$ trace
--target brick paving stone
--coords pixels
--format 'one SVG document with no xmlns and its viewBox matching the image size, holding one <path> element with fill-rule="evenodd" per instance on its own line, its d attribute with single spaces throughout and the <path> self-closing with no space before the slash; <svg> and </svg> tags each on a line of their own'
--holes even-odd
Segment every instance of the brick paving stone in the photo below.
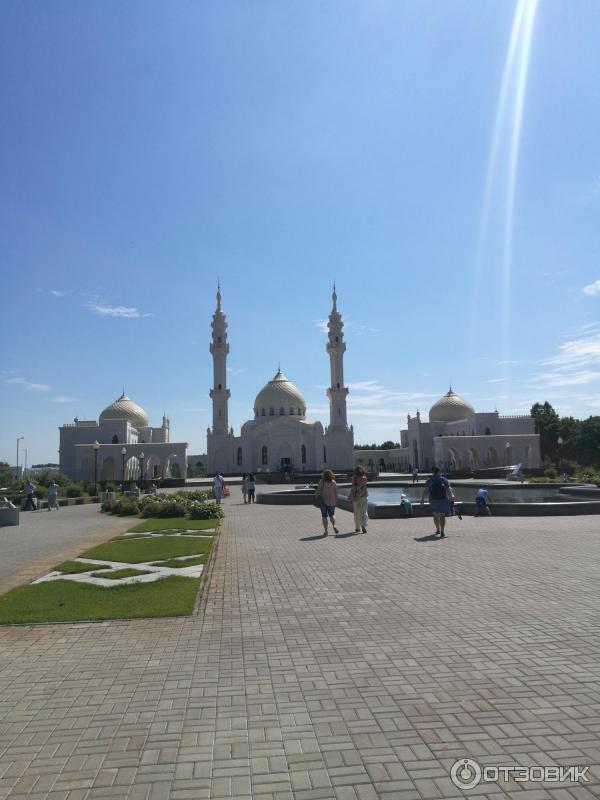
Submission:
<svg viewBox="0 0 600 800">
<path fill-rule="evenodd" d="M 319 527 L 318 514 L 310 507 L 243 506 L 230 501 L 210 579 L 197 614 L 187 618 L 0 628 L 0 800 L 109 800 L 382 800 L 446 800 L 466 796 L 486 800 L 589 800 L 600 797 L 600 651 L 597 565 L 600 560 L 600 526 L 597 517 L 451 520 L 447 541 L 418 542 L 432 527 L 426 519 L 372 521 L 368 536 L 312 538 Z M 589 784 L 481 784 L 468 793 L 455 788 L 449 777 L 453 762 L 470 756 L 484 765 L 591 765 Z M 9 584 L 25 570 L 28 552 L 38 564 L 49 555 L 35 540 L 44 533 L 42 513 L 31 518 L 23 548 L 0 576 Z M 75 540 L 79 508 L 48 516 L 70 547 Z M 106 529 L 94 531 L 85 506 L 86 536 L 106 537 Z M 354 528 L 349 514 L 339 512 L 343 531 Z"/>
</svg>

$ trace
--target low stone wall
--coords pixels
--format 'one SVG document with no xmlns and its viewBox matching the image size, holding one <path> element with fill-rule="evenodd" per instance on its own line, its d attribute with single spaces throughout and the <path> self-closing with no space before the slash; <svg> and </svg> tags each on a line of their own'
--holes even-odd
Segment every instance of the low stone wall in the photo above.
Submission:
<svg viewBox="0 0 600 800">
<path fill-rule="evenodd" d="M 600 501 L 580 501 L 582 502 L 526 503 L 494 503 L 491 507 L 492 516 L 512 516 L 516 517 L 529 516 L 546 516 L 585 515 L 600 514 Z M 399 504 L 369 504 L 368 511 L 370 519 L 389 518 L 402 518 L 406 516 Z M 461 514 L 465 516 L 475 516 L 477 508 L 475 503 L 464 502 L 454 504 L 461 509 Z M 413 516 L 430 516 L 429 504 L 425 503 L 423 507 L 418 503 L 413 503 Z"/>
<path fill-rule="evenodd" d="M 12 508 L 0 508 L 0 527 L 13 526 L 19 526 L 19 516 L 20 510 L 16 507 Z"/>
</svg>

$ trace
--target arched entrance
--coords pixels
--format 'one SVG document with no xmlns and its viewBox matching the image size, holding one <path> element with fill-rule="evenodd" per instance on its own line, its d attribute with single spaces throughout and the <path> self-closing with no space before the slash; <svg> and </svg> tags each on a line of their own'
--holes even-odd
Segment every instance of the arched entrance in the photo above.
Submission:
<svg viewBox="0 0 600 800">
<path fill-rule="evenodd" d="M 114 458 L 109 456 L 103 460 L 101 468 L 99 471 L 100 476 L 100 480 L 109 481 L 113 481 L 116 479 L 115 462 Z"/>
<path fill-rule="evenodd" d="M 291 447 L 286 441 L 280 445 L 278 453 L 278 464 L 282 471 L 287 471 L 292 468 L 293 460 L 293 452 Z"/>
</svg>

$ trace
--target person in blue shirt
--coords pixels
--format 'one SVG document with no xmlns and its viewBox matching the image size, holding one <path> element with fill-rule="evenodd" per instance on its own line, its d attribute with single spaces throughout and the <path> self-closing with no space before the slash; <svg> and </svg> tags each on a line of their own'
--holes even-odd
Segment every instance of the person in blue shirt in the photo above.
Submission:
<svg viewBox="0 0 600 800">
<path fill-rule="evenodd" d="M 491 513 L 489 501 L 489 493 L 486 487 L 481 487 L 477 492 L 475 497 L 476 509 L 475 516 L 491 516 Z"/>
<path fill-rule="evenodd" d="M 440 472 L 438 465 L 433 465 L 431 469 L 432 474 L 427 480 L 424 487 L 421 499 L 421 506 L 423 506 L 427 493 L 429 496 L 429 506 L 433 516 L 436 532 L 441 538 L 445 538 L 445 531 L 446 515 L 450 510 L 450 504 L 451 494 L 448 480 Z"/>
</svg>

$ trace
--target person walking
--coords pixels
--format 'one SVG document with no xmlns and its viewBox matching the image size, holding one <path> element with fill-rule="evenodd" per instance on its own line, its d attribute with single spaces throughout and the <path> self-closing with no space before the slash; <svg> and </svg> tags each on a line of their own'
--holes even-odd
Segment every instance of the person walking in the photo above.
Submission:
<svg viewBox="0 0 600 800">
<path fill-rule="evenodd" d="M 255 487 L 256 489 L 255 479 L 253 474 L 248 474 L 246 482 L 247 498 L 247 502 L 253 504 L 255 503 Z"/>
<path fill-rule="evenodd" d="M 367 486 L 368 482 L 366 474 L 364 469 L 360 464 L 355 467 L 349 498 L 352 503 L 354 516 L 355 528 L 356 534 L 362 530 L 363 535 L 367 533 L 368 513 L 367 514 L 368 502 L 368 490 Z"/>
<path fill-rule="evenodd" d="M 418 484 L 418 481 L 419 471 L 417 467 L 414 467 L 412 471 L 412 483 L 414 484 Z"/>
<path fill-rule="evenodd" d="M 247 504 L 247 475 L 244 473 L 242 476 L 241 490 L 243 498 L 244 504 Z"/>
<path fill-rule="evenodd" d="M 24 508 L 24 511 L 31 510 L 36 512 L 37 509 L 34 497 L 35 487 L 33 483 L 28 479 L 25 485 L 26 501 Z"/>
<path fill-rule="evenodd" d="M 47 510 L 51 511 L 54 507 L 57 511 L 59 507 L 57 502 L 59 486 L 52 480 L 48 485 L 47 489 L 48 493 L 48 499 Z"/>
<path fill-rule="evenodd" d="M 218 471 L 214 475 L 213 484 L 214 494 L 217 504 L 220 504 L 224 489 L 225 483 L 224 479 Z"/>
<path fill-rule="evenodd" d="M 320 508 L 325 537 L 328 535 L 328 519 L 331 519 L 333 530 L 336 535 L 339 532 L 336 526 L 335 513 L 335 509 L 338 497 L 338 489 L 334 473 L 329 469 L 325 469 L 322 474 L 322 478 L 317 487 L 315 494 L 315 500 Z"/>
<path fill-rule="evenodd" d="M 433 465 L 431 469 L 431 476 L 426 480 L 421 499 L 421 507 L 423 507 L 426 495 L 429 495 L 429 505 L 433 516 L 436 532 L 441 538 L 445 538 L 445 530 L 446 514 L 449 513 L 451 495 L 448 479 L 441 475 L 438 465 Z"/>
</svg>

